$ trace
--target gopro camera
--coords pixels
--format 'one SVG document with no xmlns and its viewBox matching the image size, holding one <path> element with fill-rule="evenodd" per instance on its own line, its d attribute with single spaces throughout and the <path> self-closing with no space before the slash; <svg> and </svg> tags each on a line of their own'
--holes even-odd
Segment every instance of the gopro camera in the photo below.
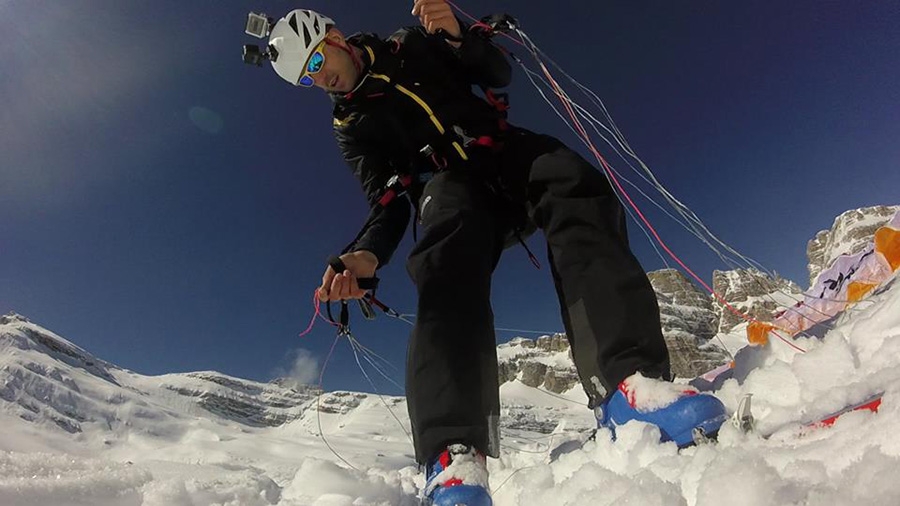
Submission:
<svg viewBox="0 0 900 506">
<path fill-rule="evenodd" d="M 272 23 L 272 19 L 261 13 L 259 14 L 253 12 L 249 12 L 245 33 L 252 36 L 262 39 L 266 38 L 270 32 Z"/>
</svg>

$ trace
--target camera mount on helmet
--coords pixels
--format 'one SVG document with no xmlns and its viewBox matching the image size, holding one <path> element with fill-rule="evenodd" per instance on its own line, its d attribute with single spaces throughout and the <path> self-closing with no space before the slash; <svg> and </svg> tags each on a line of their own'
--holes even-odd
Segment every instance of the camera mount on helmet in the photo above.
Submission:
<svg viewBox="0 0 900 506">
<path fill-rule="evenodd" d="M 265 51 L 261 50 L 259 46 L 250 44 L 243 46 L 243 55 L 242 55 L 244 63 L 257 66 L 262 66 L 264 61 L 277 61 L 278 56 L 278 52 L 273 46 L 269 45 Z"/>
</svg>

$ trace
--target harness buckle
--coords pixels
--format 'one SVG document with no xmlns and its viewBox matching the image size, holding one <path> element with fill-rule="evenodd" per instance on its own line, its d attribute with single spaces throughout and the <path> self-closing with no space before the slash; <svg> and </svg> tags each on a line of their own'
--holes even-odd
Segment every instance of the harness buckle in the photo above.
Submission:
<svg viewBox="0 0 900 506">
<path fill-rule="evenodd" d="M 476 142 L 476 139 L 467 135 L 461 127 L 457 125 L 453 125 L 452 129 L 462 141 L 463 146 L 466 147 L 475 142 Z"/>
<path fill-rule="evenodd" d="M 386 185 L 387 189 L 394 190 L 397 197 L 404 195 L 406 193 L 407 189 L 411 182 L 411 178 L 408 176 L 402 176 L 398 174 L 394 174 L 388 181 Z"/>
</svg>

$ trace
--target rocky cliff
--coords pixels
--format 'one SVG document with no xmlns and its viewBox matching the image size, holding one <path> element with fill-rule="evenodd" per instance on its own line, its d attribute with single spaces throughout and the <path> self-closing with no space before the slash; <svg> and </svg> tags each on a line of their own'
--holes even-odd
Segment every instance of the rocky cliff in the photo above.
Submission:
<svg viewBox="0 0 900 506">
<path fill-rule="evenodd" d="M 552 392 L 561 393 L 574 386 L 578 379 L 571 356 L 569 344 L 565 334 L 560 333 L 549 336 L 543 336 L 535 340 L 523 338 L 516 338 L 498 346 L 499 368 L 499 380 L 500 384 L 517 379 L 530 387 L 542 387 Z"/>
<path fill-rule="evenodd" d="M 794 282 L 778 277 L 773 277 L 754 269 L 747 270 L 713 271 L 713 289 L 727 301 L 730 306 L 760 321 L 771 321 L 776 313 L 781 309 L 792 306 L 801 299 L 801 290 Z M 718 316 L 718 325 L 717 332 L 728 333 L 737 325 L 745 321 L 740 315 L 736 314 L 719 301 L 713 300 Z"/>
<path fill-rule="evenodd" d="M 671 268 L 649 273 L 648 276 L 656 293 L 660 309 L 660 314 L 663 333 L 669 350 L 673 374 L 679 377 L 692 377 L 712 369 L 727 362 L 730 357 L 711 341 L 718 331 L 719 316 L 709 295 L 703 292 L 680 272 Z"/>
<path fill-rule="evenodd" d="M 719 317 L 711 299 L 674 268 L 648 273 L 659 303 L 663 334 L 670 352 L 673 374 L 680 377 L 693 377 L 725 363 L 730 359 L 712 340 L 718 331 Z M 560 333 L 535 340 L 523 338 L 514 339 L 498 347 L 500 362 L 500 383 L 517 380 L 529 386 L 543 388 L 552 392 L 561 393 L 575 385 L 578 380 L 565 334 Z"/>
</svg>

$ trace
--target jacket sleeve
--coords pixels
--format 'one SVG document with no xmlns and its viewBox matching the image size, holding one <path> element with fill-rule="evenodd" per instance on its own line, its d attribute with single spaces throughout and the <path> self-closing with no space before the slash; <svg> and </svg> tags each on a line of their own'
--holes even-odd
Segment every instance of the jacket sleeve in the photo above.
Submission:
<svg viewBox="0 0 900 506">
<path fill-rule="evenodd" d="M 394 198 L 385 206 L 380 205 L 379 201 L 393 172 L 388 157 L 378 149 L 377 143 L 362 142 L 352 133 L 352 126 L 350 130 L 335 128 L 334 132 L 340 149 L 345 160 L 362 186 L 370 209 L 368 217 L 354 240 L 344 249 L 343 253 L 361 250 L 369 250 L 378 258 L 380 268 L 387 264 L 404 236 L 410 217 L 409 202 L 404 198 Z"/>
<path fill-rule="evenodd" d="M 462 42 L 459 48 L 454 48 L 440 35 L 428 34 L 423 27 L 408 27 L 397 31 L 391 38 L 396 39 L 403 43 L 412 46 L 413 50 L 436 52 L 460 67 L 472 83 L 491 88 L 501 88 L 509 85 L 511 81 L 512 69 L 504 53 L 486 37 L 470 29 L 467 25 L 458 19 L 462 33 Z"/>
</svg>

